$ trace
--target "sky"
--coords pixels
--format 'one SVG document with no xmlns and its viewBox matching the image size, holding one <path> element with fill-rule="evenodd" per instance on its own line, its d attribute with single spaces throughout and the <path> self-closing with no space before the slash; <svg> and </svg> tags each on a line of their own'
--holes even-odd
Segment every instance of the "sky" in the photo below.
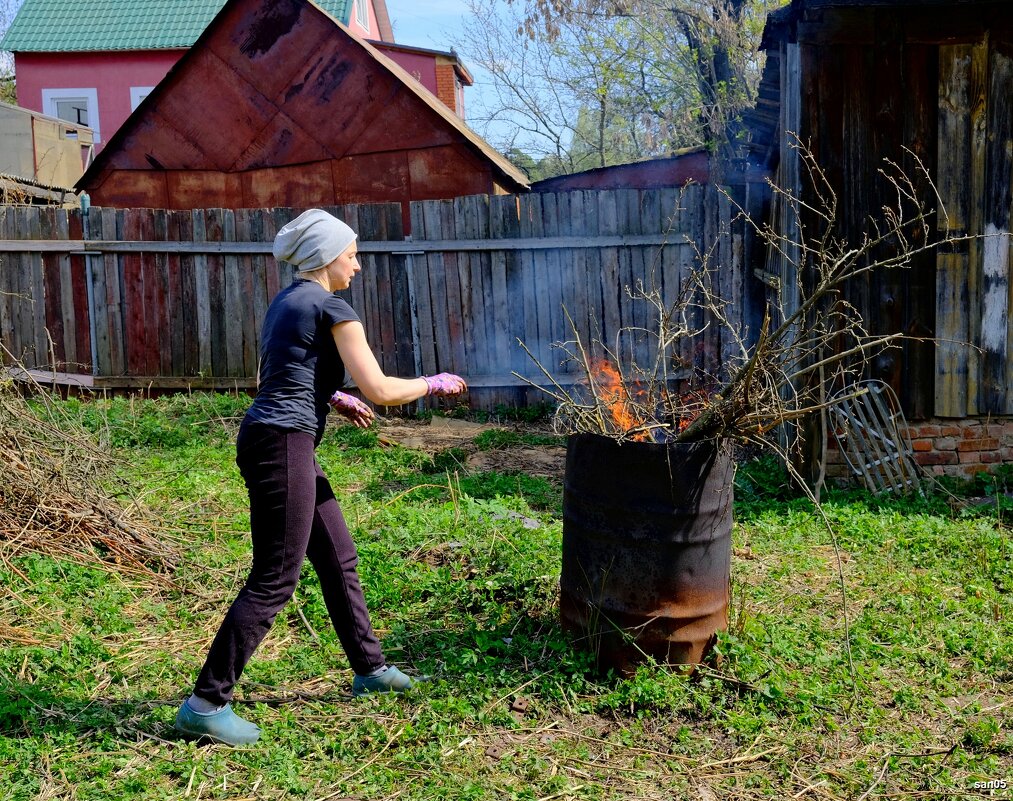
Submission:
<svg viewBox="0 0 1013 801">
<path fill-rule="evenodd" d="M 448 43 L 455 38 L 460 31 L 467 10 L 465 4 L 459 0 L 433 0 L 423 3 L 418 0 L 386 0 L 387 9 L 394 29 L 395 39 L 399 43 L 435 49 L 448 49 Z"/>
</svg>

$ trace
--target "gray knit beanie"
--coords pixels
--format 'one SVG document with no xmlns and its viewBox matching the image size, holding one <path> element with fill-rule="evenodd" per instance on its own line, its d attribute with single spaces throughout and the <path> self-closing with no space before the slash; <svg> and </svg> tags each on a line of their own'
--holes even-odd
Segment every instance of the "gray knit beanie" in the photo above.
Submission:
<svg viewBox="0 0 1013 801">
<path fill-rule="evenodd" d="M 349 247 L 355 240 L 357 235 L 347 224 L 321 209 L 309 209 L 287 224 L 279 231 L 274 240 L 273 253 L 276 259 L 290 263 L 300 272 L 306 272 L 318 269 L 330 263 Z"/>
</svg>

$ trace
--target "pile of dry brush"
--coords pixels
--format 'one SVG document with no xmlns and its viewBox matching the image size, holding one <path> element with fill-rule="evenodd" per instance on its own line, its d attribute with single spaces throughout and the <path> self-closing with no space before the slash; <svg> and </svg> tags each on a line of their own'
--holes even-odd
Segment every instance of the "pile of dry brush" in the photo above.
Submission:
<svg viewBox="0 0 1013 801">
<path fill-rule="evenodd" d="M 10 559 L 17 554 L 32 552 L 109 567 L 124 572 L 153 573 L 172 568 L 176 553 L 137 502 L 119 503 L 116 497 L 129 497 L 125 483 L 115 475 L 112 455 L 102 449 L 84 429 L 67 419 L 51 422 L 60 412 L 56 406 L 47 406 L 47 396 L 41 391 L 33 395 L 47 412 L 38 413 L 9 375 L 0 373 L 0 516 L 0 561 L 15 570 Z"/>
<path fill-rule="evenodd" d="M 713 263 L 712 253 L 697 252 L 698 267 L 686 279 L 674 301 L 666 303 L 658 290 L 650 286 L 626 287 L 633 301 L 652 304 L 656 330 L 632 332 L 653 337 L 655 360 L 645 365 L 618 359 L 619 346 L 576 339 L 557 344 L 567 362 L 576 364 L 584 380 L 565 388 L 539 363 L 551 386 L 546 390 L 558 403 L 556 425 L 560 433 L 591 432 L 622 440 L 681 442 L 722 439 L 783 450 L 779 430 L 827 410 L 830 398 L 865 394 L 857 385 L 873 357 L 898 343 L 903 333 L 870 334 L 858 310 L 848 300 L 849 283 L 873 271 L 908 268 L 914 255 L 966 237 L 948 233 L 946 213 L 924 166 L 911 154 L 917 170 L 913 178 L 896 164 L 886 160 L 879 174 L 892 191 L 892 202 L 866 221 L 866 232 L 858 242 L 842 236 L 838 196 L 810 152 L 796 143 L 816 201 L 808 202 L 771 183 L 774 201 L 786 223 L 779 227 L 745 218 L 767 250 L 790 267 L 795 279 L 770 302 L 762 328 L 751 336 L 733 323 L 729 310 L 735 299 L 719 295 L 715 274 L 723 265 Z M 679 362 L 682 342 L 698 340 L 709 326 L 718 326 L 735 346 L 716 373 Z M 939 213 L 942 233 L 932 241 L 930 224 Z M 673 380 L 678 371 L 694 373 L 689 383 Z M 925 206 L 925 186 L 939 208 Z"/>
</svg>

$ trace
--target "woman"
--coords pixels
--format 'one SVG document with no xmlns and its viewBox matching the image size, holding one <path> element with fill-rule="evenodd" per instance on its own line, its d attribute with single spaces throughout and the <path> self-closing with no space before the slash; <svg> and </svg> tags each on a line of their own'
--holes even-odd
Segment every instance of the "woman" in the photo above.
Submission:
<svg viewBox="0 0 1013 801">
<path fill-rule="evenodd" d="M 174 725 L 182 733 L 233 745 L 255 743 L 260 729 L 234 713 L 229 704 L 239 676 L 276 616 L 293 594 L 305 556 L 318 574 L 327 610 L 354 671 L 353 693 L 402 692 L 413 685 L 411 678 L 387 663 L 371 626 L 356 568 L 358 555 L 334 495 L 313 454 L 323 434 L 328 408 L 334 408 L 358 427 L 368 427 L 374 416 L 369 406 L 339 390 L 347 370 L 362 393 L 376 404 L 401 405 L 427 395 L 455 396 L 467 390 L 464 380 L 452 374 L 406 379 L 385 376 L 369 348 L 362 325 L 352 308 L 333 293 L 347 288 L 360 269 L 354 233 L 344 222 L 313 208 L 283 227 L 274 241 L 274 256 L 298 269 L 296 280 L 272 301 L 263 324 L 258 392 L 241 425 L 237 441 L 237 461 L 250 495 L 253 564 L 248 579 L 226 615 L 190 696 L 181 706 Z"/>
</svg>

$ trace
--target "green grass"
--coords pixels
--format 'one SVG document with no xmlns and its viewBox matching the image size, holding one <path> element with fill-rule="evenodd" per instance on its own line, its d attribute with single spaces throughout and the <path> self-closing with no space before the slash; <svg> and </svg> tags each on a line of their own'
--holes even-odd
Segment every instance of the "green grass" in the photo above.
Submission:
<svg viewBox="0 0 1013 801">
<path fill-rule="evenodd" d="M 170 724 L 249 562 L 248 515 L 231 443 L 246 399 L 199 395 L 152 401 L 63 402 L 53 415 L 84 427 L 115 449 L 122 472 L 179 545 L 179 567 L 169 576 L 148 579 L 23 553 L 0 558 L 0 800 L 59 799 L 502 799 L 854 798 L 974 796 L 973 782 L 1013 778 L 1013 737 L 1008 696 L 1013 674 L 1013 616 L 1010 536 L 1003 503 L 957 506 L 942 494 L 919 500 L 877 500 L 858 492 L 831 493 L 824 506 L 835 536 L 768 462 L 741 469 L 737 493 L 730 626 L 719 642 L 720 661 L 693 673 L 647 664 L 631 679 L 597 675 L 587 655 L 562 635 L 556 615 L 562 522 L 560 483 L 521 474 L 469 473 L 453 451 L 434 455 L 378 444 L 375 430 L 329 429 L 319 452 L 360 548 L 360 568 L 376 627 L 393 662 L 433 677 L 422 690 L 405 698 L 351 699 L 351 672 L 329 625 L 316 578 L 310 570 L 239 683 L 239 710 L 264 728 L 262 743 L 235 750 L 176 741 Z M 556 439 L 509 431 L 479 434 L 478 448 L 555 445 Z M 995 482 L 969 490 L 1001 499 L 1005 486 Z M 510 708 L 517 696 L 530 704 L 524 713 Z"/>
</svg>

